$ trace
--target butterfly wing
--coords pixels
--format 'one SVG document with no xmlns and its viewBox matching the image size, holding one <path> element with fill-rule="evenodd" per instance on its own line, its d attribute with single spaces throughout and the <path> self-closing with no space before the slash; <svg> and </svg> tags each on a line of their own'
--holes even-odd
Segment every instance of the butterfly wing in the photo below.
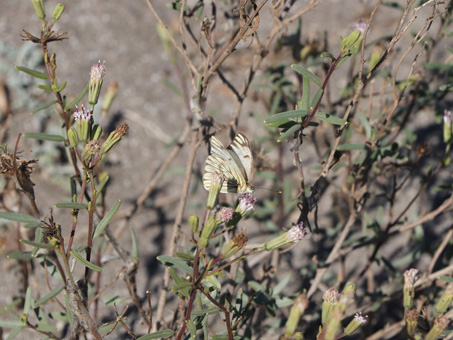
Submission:
<svg viewBox="0 0 453 340">
<path fill-rule="evenodd" d="M 206 190 L 209 190 L 212 180 L 212 176 L 216 173 L 224 176 L 224 180 L 221 191 L 223 193 L 243 191 L 242 189 L 247 187 L 247 182 L 243 170 L 241 169 L 242 165 L 239 165 L 232 155 L 214 135 L 211 139 L 211 153 L 206 160 L 205 167 L 205 173 L 203 177 L 203 184 Z"/>
<path fill-rule="evenodd" d="M 253 154 L 250 144 L 247 138 L 242 134 L 238 133 L 235 137 L 232 143 L 227 148 L 229 152 L 236 160 L 236 162 L 239 166 L 247 182 L 251 182 L 254 175 L 255 168 Z"/>
</svg>

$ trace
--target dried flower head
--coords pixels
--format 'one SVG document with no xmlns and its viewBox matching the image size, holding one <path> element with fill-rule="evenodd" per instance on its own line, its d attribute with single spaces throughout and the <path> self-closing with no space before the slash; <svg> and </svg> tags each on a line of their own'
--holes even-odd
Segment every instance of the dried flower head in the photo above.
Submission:
<svg viewBox="0 0 453 340">
<path fill-rule="evenodd" d="M 233 237 L 233 239 L 228 242 L 222 250 L 221 252 L 223 259 L 227 259 L 234 255 L 245 246 L 248 240 L 247 236 L 245 234 L 241 233 Z"/>
<path fill-rule="evenodd" d="M 31 181 L 30 176 L 34 170 L 33 165 L 37 164 L 37 160 L 22 160 L 17 156 L 17 152 L 15 157 L 7 151 L 5 147 L 0 149 L 1 152 L 0 157 L 0 169 L 1 173 L 13 177 L 15 181 L 18 188 L 31 198 L 34 199 L 34 188 L 33 190 L 34 183 Z"/>
</svg>

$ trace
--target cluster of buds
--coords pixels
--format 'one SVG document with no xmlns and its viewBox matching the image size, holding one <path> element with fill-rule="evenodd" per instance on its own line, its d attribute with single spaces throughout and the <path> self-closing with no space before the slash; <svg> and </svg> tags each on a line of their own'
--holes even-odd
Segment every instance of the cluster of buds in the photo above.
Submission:
<svg viewBox="0 0 453 340">
<path fill-rule="evenodd" d="M 107 138 L 103 144 L 99 142 L 102 133 L 102 129 L 100 125 L 94 124 L 93 114 L 94 106 L 98 101 L 99 96 L 105 72 L 105 62 L 99 62 L 92 66 L 90 74 L 89 91 L 89 102 L 92 108 L 88 109 L 82 104 L 80 108 L 76 106 L 76 109 L 73 115 L 76 125 L 68 130 L 68 139 L 71 146 L 75 149 L 82 142 L 83 148 L 81 153 L 77 152 L 78 157 L 86 167 L 93 167 L 116 144 L 128 133 L 128 126 L 124 123 L 119 125 Z"/>
<path fill-rule="evenodd" d="M 356 288 L 355 284 L 351 283 L 348 283 L 340 294 L 336 288 L 332 287 L 325 292 L 323 296 L 324 301 L 322 307 L 322 322 L 324 335 L 324 339 L 329 339 L 334 340 L 341 327 L 341 320 L 343 319 L 347 307 L 352 304 Z M 364 316 L 360 313 L 356 313 L 354 317 L 344 329 L 345 334 L 350 335 L 356 332 L 367 320 L 367 316 Z"/>
<path fill-rule="evenodd" d="M 288 231 L 283 233 L 267 242 L 264 246 L 264 250 L 269 251 L 277 249 L 288 246 L 294 243 L 296 243 L 302 240 L 310 237 L 310 233 L 307 228 L 303 228 L 303 222 L 299 223 L 300 224 L 295 225 Z"/>
</svg>

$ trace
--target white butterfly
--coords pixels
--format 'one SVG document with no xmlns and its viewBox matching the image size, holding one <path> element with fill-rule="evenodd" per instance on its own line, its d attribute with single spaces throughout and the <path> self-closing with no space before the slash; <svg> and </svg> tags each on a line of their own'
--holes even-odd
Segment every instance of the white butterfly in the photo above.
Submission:
<svg viewBox="0 0 453 340">
<path fill-rule="evenodd" d="M 203 185 L 206 190 L 209 190 L 212 180 L 212 176 L 216 173 L 225 179 L 220 192 L 225 193 L 254 193 L 254 187 L 250 183 L 253 177 L 255 169 L 252 150 L 248 140 L 243 134 L 239 133 L 235 137 L 232 142 L 227 148 L 215 137 L 211 137 L 211 153 L 206 160 L 203 178 Z"/>
</svg>

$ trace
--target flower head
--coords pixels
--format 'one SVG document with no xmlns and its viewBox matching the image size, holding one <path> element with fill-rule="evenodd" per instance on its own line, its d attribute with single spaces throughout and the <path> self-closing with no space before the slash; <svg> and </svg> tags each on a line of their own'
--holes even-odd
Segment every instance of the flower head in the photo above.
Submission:
<svg viewBox="0 0 453 340">
<path fill-rule="evenodd" d="M 360 313 L 356 313 L 353 319 L 348 325 L 345 329 L 344 332 L 345 334 L 350 335 L 357 331 L 358 329 L 366 323 L 368 316 L 362 316 L 362 314 Z"/>
<path fill-rule="evenodd" d="M 234 212 L 232 208 L 226 207 L 222 207 L 216 214 L 216 219 L 221 222 L 225 223 L 230 221 L 233 217 Z"/>
<path fill-rule="evenodd" d="M 294 242 L 298 242 L 303 239 L 308 238 L 310 237 L 310 233 L 307 229 L 303 227 L 303 221 L 298 224 L 293 226 L 288 232 L 287 237 L 288 241 L 294 243 Z"/>
<path fill-rule="evenodd" d="M 362 37 L 364 33 L 367 26 L 367 23 L 365 22 L 361 19 L 360 19 L 352 25 L 352 30 L 357 30 L 361 32 L 361 35 Z"/>
<path fill-rule="evenodd" d="M 323 300 L 328 303 L 334 305 L 339 302 L 340 294 L 338 291 L 335 287 L 330 287 L 323 295 Z"/>
<path fill-rule="evenodd" d="M 227 259 L 235 254 L 245 246 L 248 240 L 247 236 L 245 234 L 241 233 L 233 237 L 233 239 L 228 242 L 222 250 L 221 252 L 224 259 Z"/>
<path fill-rule="evenodd" d="M 406 290 L 410 290 L 414 289 L 414 284 L 417 279 L 418 279 L 417 275 L 419 271 L 418 269 L 412 268 L 410 269 L 405 271 L 403 275 L 404 277 L 404 285 Z"/>
<path fill-rule="evenodd" d="M 240 196 L 239 201 L 239 203 L 236 209 L 237 212 L 241 213 L 242 217 L 243 216 L 248 212 L 254 210 L 256 202 L 256 198 L 250 193 L 244 193 Z"/>
<path fill-rule="evenodd" d="M 76 104 L 76 110 L 73 114 L 74 117 L 76 121 L 88 121 L 92 118 L 93 114 L 93 110 L 92 109 L 88 110 L 85 108 L 83 104 L 82 103 L 80 111 Z"/>
<path fill-rule="evenodd" d="M 90 76 L 89 89 L 88 100 L 90 105 L 94 106 L 98 101 L 99 96 L 103 81 L 103 78 L 106 72 L 105 61 L 103 61 L 101 65 L 100 59 L 97 64 L 96 64 L 91 67 Z"/>
</svg>

